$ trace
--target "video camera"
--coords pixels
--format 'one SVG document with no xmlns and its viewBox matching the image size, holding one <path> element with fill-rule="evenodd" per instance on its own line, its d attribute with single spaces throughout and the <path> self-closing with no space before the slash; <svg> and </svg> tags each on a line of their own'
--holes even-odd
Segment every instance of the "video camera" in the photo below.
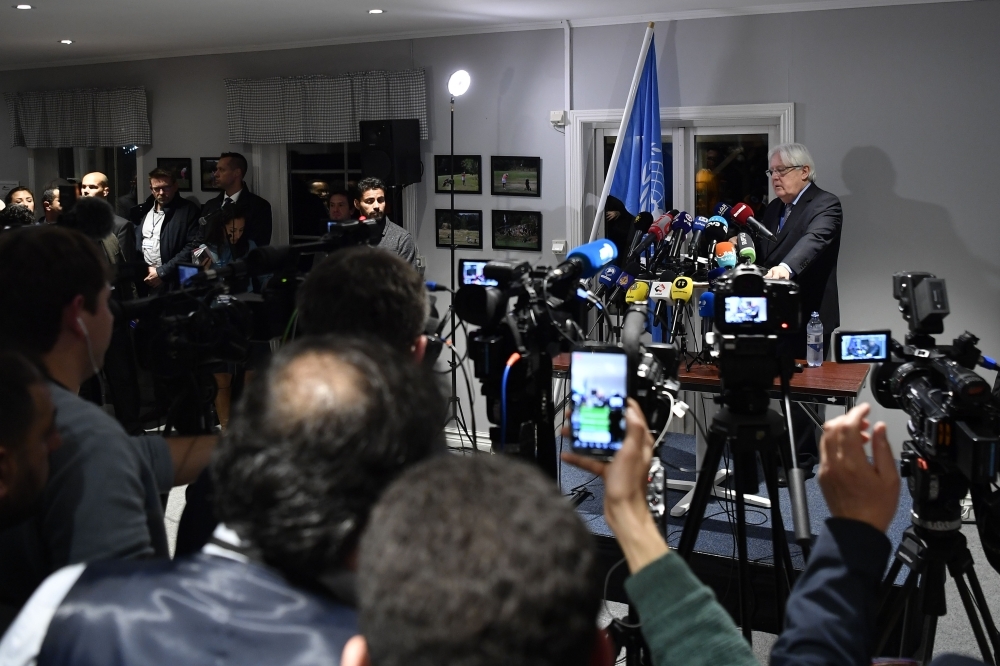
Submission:
<svg viewBox="0 0 1000 666">
<path fill-rule="evenodd" d="M 253 249 L 244 257 L 220 268 L 182 275 L 180 288 L 163 294 L 122 303 L 116 315 L 135 321 L 135 343 L 139 362 L 154 374 L 170 377 L 189 373 L 198 367 L 215 361 L 236 362 L 246 360 L 252 340 L 265 341 L 286 334 L 295 308 L 295 295 L 301 279 L 297 263 L 302 255 L 330 252 L 368 242 L 374 225 L 363 222 L 352 221 L 334 226 L 318 242 L 284 246 L 266 246 Z M 272 274 L 260 294 L 230 294 L 230 285 L 268 274 Z"/>
<path fill-rule="evenodd" d="M 468 334 L 468 349 L 487 404 L 493 449 L 535 460 L 554 478 L 556 471 L 556 451 L 553 425 L 554 409 L 551 399 L 552 359 L 584 342 L 587 336 L 576 319 L 581 318 L 579 303 L 598 307 L 599 316 L 606 316 L 601 305 L 580 279 L 593 276 L 616 257 L 614 246 L 605 240 L 575 248 L 563 263 L 553 269 L 531 267 L 527 262 L 489 261 L 468 278 L 464 269 L 460 277 L 464 283 L 455 294 L 454 311 L 462 321 L 480 327 Z M 676 392 L 678 357 L 674 349 L 666 345 L 641 345 L 639 340 L 646 327 L 646 304 L 632 307 L 623 324 L 622 345 L 629 357 L 629 372 L 637 378 L 635 392 L 654 429 L 656 402 L 664 390 Z"/>
<path fill-rule="evenodd" d="M 787 280 L 766 280 L 762 269 L 754 265 L 741 265 L 733 268 L 730 274 L 716 283 L 714 299 L 714 321 L 723 401 L 736 414 L 758 414 L 766 411 L 770 401 L 769 395 L 775 378 L 785 373 L 789 378 L 794 368 L 794 358 L 781 354 L 779 334 L 798 332 L 801 326 L 801 300 L 798 284 Z"/>
<path fill-rule="evenodd" d="M 936 345 L 932 336 L 943 332 L 943 318 L 950 313 L 945 281 L 929 273 L 904 272 L 893 275 L 893 294 L 909 327 L 904 345 L 891 338 L 889 331 L 841 332 L 834 338 L 837 362 L 877 362 L 872 388 L 876 401 L 885 408 L 904 410 L 908 416 L 908 440 L 903 442 L 902 469 L 913 498 L 913 523 L 932 531 L 958 530 L 961 524 L 961 501 L 971 488 L 977 523 L 991 564 L 1000 571 L 1000 537 L 993 524 L 1000 504 L 992 487 L 1000 467 L 1000 404 L 987 383 L 973 368 L 998 369 L 996 362 L 980 354 L 977 337 L 966 331 L 949 345 Z"/>
</svg>

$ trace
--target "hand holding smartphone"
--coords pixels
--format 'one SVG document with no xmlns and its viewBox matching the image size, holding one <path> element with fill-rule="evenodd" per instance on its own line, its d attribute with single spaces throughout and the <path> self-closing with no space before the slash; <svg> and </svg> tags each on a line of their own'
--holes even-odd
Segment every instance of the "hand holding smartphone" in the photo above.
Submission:
<svg viewBox="0 0 1000 666">
<path fill-rule="evenodd" d="M 628 358 L 624 350 L 616 346 L 586 346 L 572 351 L 570 368 L 571 414 L 571 452 L 602 460 L 610 460 L 621 447 L 624 440 L 626 427 L 625 413 L 629 387 Z"/>
</svg>

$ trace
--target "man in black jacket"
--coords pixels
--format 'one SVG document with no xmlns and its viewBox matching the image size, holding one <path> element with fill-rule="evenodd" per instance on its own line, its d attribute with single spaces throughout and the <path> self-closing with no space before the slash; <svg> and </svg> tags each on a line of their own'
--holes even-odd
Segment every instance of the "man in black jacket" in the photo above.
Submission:
<svg viewBox="0 0 1000 666">
<path fill-rule="evenodd" d="M 191 262 L 191 251 L 198 236 L 199 209 L 197 205 L 177 195 L 178 189 L 175 177 L 171 172 L 158 168 L 149 173 L 151 194 L 144 203 L 131 209 L 129 218 L 136 226 L 136 249 L 148 270 L 140 288 L 145 294 L 150 291 L 161 292 L 166 290 L 165 282 L 175 275 L 178 263 Z"/>
<path fill-rule="evenodd" d="M 244 181 L 248 168 L 248 163 L 243 155 L 233 152 L 228 152 L 221 155 L 214 172 L 215 185 L 223 190 L 219 195 L 205 203 L 201 211 L 202 217 L 207 216 L 221 209 L 224 205 L 239 202 L 245 214 L 245 235 L 259 247 L 270 244 L 272 232 L 272 212 L 270 203 L 261 197 L 252 193 L 246 186 Z"/>
<path fill-rule="evenodd" d="M 805 325 L 813 311 L 819 313 L 824 332 L 824 354 L 829 348 L 830 336 L 840 322 L 837 270 L 843 215 L 838 196 L 820 189 L 815 183 L 816 174 L 814 161 L 803 144 L 782 144 L 770 150 L 768 174 L 777 197 L 770 202 L 763 215 L 762 224 L 777 237 L 775 242 L 764 239 L 759 240 L 758 263 L 768 269 L 767 278 L 792 279 L 800 285 L 802 300 L 803 324 L 801 331 L 788 337 L 788 351 L 800 360 L 806 358 L 806 338 Z M 818 459 L 815 425 L 800 408 L 794 408 L 792 414 L 799 465 L 810 475 Z"/>
</svg>

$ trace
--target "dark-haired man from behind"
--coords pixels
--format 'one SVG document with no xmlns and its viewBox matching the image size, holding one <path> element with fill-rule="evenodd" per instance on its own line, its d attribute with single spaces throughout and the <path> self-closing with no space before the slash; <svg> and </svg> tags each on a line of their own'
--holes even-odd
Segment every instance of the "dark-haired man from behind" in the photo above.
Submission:
<svg viewBox="0 0 1000 666">
<path fill-rule="evenodd" d="M 136 251 L 146 266 L 146 275 L 139 285 L 141 294 L 166 292 L 166 284 L 175 276 L 178 264 L 190 261 L 191 251 L 199 233 L 199 208 L 193 203 L 179 196 L 176 178 L 172 172 L 159 168 L 149 172 L 149 182 L 151 194 L 144 203 L 131 209 L 129 219 L 136 225 Z"/>
<path fill-rule="evenodd" d="M 379 495 L 403 470 L 439 451 L 445 403 L 432 374 L 385 345 L 356 339 L 326 337 L 301 339 L 278 352 L 263 373 L 250 385 L 213 460 L 217 510 L 224 523 L 201 553 L 164 562 L 107 562 L 64 569 L 48 579 L 0 643 L 0 664 L 109 664 L 337 664 L 345 642 L 356 632 L 354 576 L 358 538 Z"/>
<path fill-rule="evenodd" d="M 505 456 L 477 457 L 442 456 L 416 466 L 391 485 L 375 508 L 359 549 L 358 595 L 361 633 L 345 649 L 342 666 L 423 666 L 531 664 L 535 666 L 610 665 L 612 661 L 609 640 L 596 626 L 601 591 L 592 536 L 558 490 L 537 468 Z"/>
<path fill-rule="evenodd" d="M 259 247 L 269 245 L 272 237 L 272 208 L 268 201 L 250 191 L 245 182 L 249 167 L 246 158 L 239 153 L 227 152 L 220 156 L 213 174 L 215 185 L 223 191 L 217 196 L 205 203 L 201 210 L 201 216 L 205 217 L 219 210 L 225 205 L 239 202 L 245 216 L 245 236 Z"/>
<path fill-rule="evenodd" d="M 354 204 L 359 212 L 367 221 L 375 223 L 375 236 L 368 242 L 383 249 L 394 253 L 401 257 L 412 265 L 416 266 L 417 260 L 417 249 L 411 235 L 402 227 L 392 222 L 386 214 L 386 186 L 379 178 L 369 177 L 360 181 L 357 186 L 359 197 Z"/>
<path fill-rule="evenodd" d="M 95 243 L 80 233 L 53 224 L 16 230 L 0 236 L 0 347 L 17 350 L 37 361 L 47 377 L 62 446 L 49 457 L 50 477 L 36 512 L 26 520 L 0 533 L 0 603 L 21 606 L 46 576 L 64 565 L 101 559 L 169 556 L 160 496 L 173 485 L 191 482 L 207 463 L 215 443 L 214 437 L 164 439 L 158 436 L 131 437 L 107 412 L 77 396 L 81 384 L 99 371 L 110 342 L 114 318 L 108 306 L 111 291 L 106 263 Z"/>
<path fill-rule="evenodd" d="M 426 288 L 419 273 L 401 257 L 366 245 L 335 251 L 309 273 L 297 293 L 298 325 L 307 335 L 354 334 L 384 341 L 401 352 L 411 354 L 416 361 L 422 361 L 428 340 L 423 335 L 428 314 L 428 301 Z"/>
</svg>

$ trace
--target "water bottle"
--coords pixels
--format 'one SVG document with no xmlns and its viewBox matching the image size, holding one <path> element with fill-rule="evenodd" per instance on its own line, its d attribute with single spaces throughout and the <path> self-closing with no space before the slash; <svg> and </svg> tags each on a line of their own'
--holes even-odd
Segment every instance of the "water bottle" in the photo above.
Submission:
<svg viewBox="0 0 1000 666">
<path fill-rule="evenodd" d="M 813 312 L 811 318 L 806 327 L 807 339 L 807 364 L 811 367 L 817 367 L 822 365 L 824 359 L 825 353 L 823 341 L 823 326 L 820 320 L 818 312 Z"/>
</svg>

